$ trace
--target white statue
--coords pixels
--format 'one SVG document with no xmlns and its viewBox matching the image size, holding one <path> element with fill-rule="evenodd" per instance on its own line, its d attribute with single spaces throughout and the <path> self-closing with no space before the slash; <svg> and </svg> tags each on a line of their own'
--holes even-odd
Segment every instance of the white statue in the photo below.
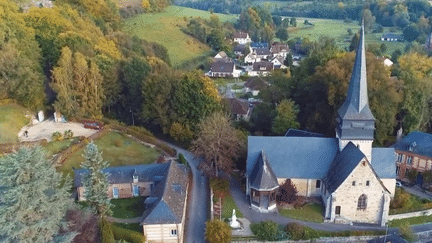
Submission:
<svg viewBox="0 0 432 243">
<path fill-rule="evenodd" d="M 231 227 L 234 228 L 240 228 L 240 225 L 236 218 L 235 209 L 233 209 L 233 213 L 232 218 L 230 224 Z"/>
</svg>

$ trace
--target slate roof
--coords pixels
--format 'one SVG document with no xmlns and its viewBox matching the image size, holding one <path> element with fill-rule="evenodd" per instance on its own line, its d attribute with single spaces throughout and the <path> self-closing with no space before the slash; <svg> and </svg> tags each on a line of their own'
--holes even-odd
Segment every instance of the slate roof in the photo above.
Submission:
<svg viewBox="0 0 432 243">
<path fill-rule="evenodd" d="M 264 152 L 262 150 L 258 157 L 254 167 L 249 178 L 251 182 L 250 183 L 251 188 L 262 191 L 266 191 L 270 190 L 275 189 L 280 186 L 279 185 L 277 179 L 270 165 Z"/>
<path fill-rule="evenodd" d="M 396 178 L 396 164 L 395 164 L 397 157 L 396 153 L 394 148 L 372 148 L 372 155 L 371 162 L 372 166 L 379 178 Z"/>
<path fill-rule="evenodd" d="M 248 79 L 247 79 L 244 85 L 246 87 L 250 88 L 252 90 L 260 90 L 268 86 L 268 83 L 260 77 L 252 77 Z"/>
<path fill-rule="evenodd" d="M 259 48 L 264 48 L 268 47 L 268 43 L 264 42 L 252 42 L 250 45 L 250 47 L 254 49 Z"/>
<path fill-rule="evenodd" d="M 244 53 L 246 46 L 247 45 L 238 45 L 234 47 L 234 52 L 239 52 Z"/>
<path fill-rule="evenodd" d="M 218 53 L 217 53 L 216 57 L 217 55 L 222 56 L 219 58 L 228 58 L 227 54 L 223 51 L 222 51 Z"/>
<path fill-rule="evenodd" d="M 213 72 L 218 72 L 233 73 L 234 67 L 234 63 L 230 62 L 214 62 L 211 64 L 210 71 Z"/>
<path fill-rule="evenodd" d="M 256 54 L 259 55 L 263 56 L 264 55 L 271 55 L 270 49 L 267 47 L 263 47 L 265 48 L 259 48 L 255 49 Z"/>
<path fill-rule="evenodd" d="M 412 132 L 406 136 L 402 139 L 398 141 L 393 145 L 391 147 L 396 149 L 397 150 L 410 152 L 424 156 L 432 158 L 432 134 L 425 133 L 417 131 L 413 132 Z M 412 147 L 412 151 L 409 150 L 411 145 L 415 142 L 415 146 Z"/>
<path fill-rule="evenodd" d="M 324 135 L 322 134 L 310 132 L 301 130 L 293 129 L 288 129 L 288 130 L 285 135 L 285 137 L 324 137 Z"/>
<path fill-rule="evenodd" d="M 247 100 L 240 99 L 234 98 L 226 98 L 228 99 L 224 99 L 228 102 L 228 104 L 231 109 L 231 111 L 233 114 L 244 115 L 248 114 L 249 108 L 249 104 Z"/>
<path fill-rule="evenodd" d="M 159 199 L 149 205 L 150 207 L 143 213 L 141 225 L 154 224 L 168 224 L 181 223 L 184 211 L 186 192 L 188 184 L 188 173 L 186 167 L 177 163 L 178 162 L 171 161 L 168 165 L 169 167 L 166 173 L 166 180 L 163 181 L 156 186 L 151 193 L 150 197 Z"/>
<path fill-rule="evenodd" d="M 335 191 L 346 179 L 358 164 L 365 156 L 352 142 L 349 142 L 340 153 L 337 154 L 329 169 L 328 169 L 326 177 L 323 178 L 323 182 L 325 183 L 327 189 L 331 193 Z"/>
<path fill-rule="evenodd" d="M 168 165 L 167 163 L 163 164 L 156 164 L 140 165 L 136 165 L 113 167 L 108 167 L 102 171 L 109 174 L 108 178 L 108 182 L 112 184 L 133 183 L 133 175 L 135 171 L 138 176 L 138 181 L 141 182 L 156 181 L 160 181 L 164 179 L 165 172 L 167 171 Z M 83 176 L 88 173 L 88 169 L 74 169 L 74 186 L 79 187 L 83 186 Z"/>
<path fill-rule="evenodd" d="M 235 32 L 233 36 L 235 38 L 244 38 L 242 39 L 247 38 L 248 34 L 249 33 L 243 32 Z"/>
<path fill-rule="evenodd" d="M 279 178 L 299 178 L 320 179 L 324 177 L 338 151 L 338 140 L 335 138 L 309 137 L 274 137 L 248 136 L 248 153 L 246 171 L 247 175 L 250 175 L 259 155 L 260 155 L 262 150 L 265 152 L 268 160 L 274 170 L 275 175 Z"/>
<path fill-rule="evenodd" d="M 261 62 L 257 62 L 253 63 L 253 71 L 267 71 L 269 72 L 273 70 L 273 63 L 266 61 L 259 61 Z"/>
<path fill-rule="evenodd" d="M 359 41 L 358 47 L 356 53 L 355 61 L 351 78 L 348 91 L 347 97 L 344 103 L 340 108 L 338 112 L 340 117 L 344 119 L 350 119 L 375 120 L 368 104 L 367 83 L 366 64 L 364 36 L 364 30 L 362 25 Z"/>
</svg>

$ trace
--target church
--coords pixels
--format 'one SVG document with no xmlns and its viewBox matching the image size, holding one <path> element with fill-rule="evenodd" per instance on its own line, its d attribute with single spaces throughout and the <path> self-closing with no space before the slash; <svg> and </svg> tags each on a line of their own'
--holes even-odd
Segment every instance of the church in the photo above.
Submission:
<svg viewBox="0 0 432 243">
<path fill-rule="evenodd" d="M 368 105 L 366 65 L 364 34 L 364 27 L 362 26 L 352 74 L 348 90 L 347 98 L 338 111 L 336 133 L 336 138 L 329 138 L 319 134 L 296 130 L 289 130 L 285 136 L 272 137 L 254 136 L 248 136 L 248 151 L 246 171 L 246 193 L 250 199 L 251 207 L 262 212 L 276 211 L 276 194 L 280 185 L 284 183 L 286 179 L 290 179 L 296 187 L 299 195 L 309 197 L 318 197 L 322 199 L 325 210 L 324 217 L 326 222 L 349 224 L 355 222 L 378 224 L 384 226 L 387 221 L 390 201 L 394 195 L 396 179 L 396 170 L 395 166 L 396 156 L 394 148 L 372 148 L 372 143 L 374 139 L 375 119 Z"/>
</svg>

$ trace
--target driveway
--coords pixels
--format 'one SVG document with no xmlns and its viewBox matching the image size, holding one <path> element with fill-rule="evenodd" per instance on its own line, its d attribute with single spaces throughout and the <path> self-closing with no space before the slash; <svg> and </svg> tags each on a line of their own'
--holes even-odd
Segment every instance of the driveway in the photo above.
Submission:
<svg viewBox="0 0 432 243">
<path fill-rule="evenodd" d="M 423 198 L 427 199 L 432 200 L 432 196 L 430 194 L 424 193 L 420 187 L 418 186 L 409 187 L 405 186 L 402 185 L 402 188 L 406 191 L 417 196 L 421 198 Z"/>
<path fill-rule="evenodd" d="M 97 130 L 84 128 L 84 125 L 80 123 L 70 122 L 63 123 L 61 122 L 56 122 L 55 123 L 53 119 L 49 119 L 37 124 L 26 126 L 22 128 L 18 135 L 20 141 L 34 141 L 44 139 L 51 141 L 52 132 L 53 133 L 57 131 L 63 134 L 67 130 L 71 130 L 75 136 L 83 136 L 88 137 L 97 132 Z M 24 137 L 24 133 L 26 130 L 28 133 L 28 137 Z"/>
</svg>

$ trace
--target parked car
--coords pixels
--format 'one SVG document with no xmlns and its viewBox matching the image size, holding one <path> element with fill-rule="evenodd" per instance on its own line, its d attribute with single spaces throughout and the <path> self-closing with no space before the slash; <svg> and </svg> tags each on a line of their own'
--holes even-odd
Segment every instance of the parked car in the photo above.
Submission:
<svg viewBox="0 0 432 243">
<path fill-rule="evenodd" d="M 99 130 L 103 128 L 103 124 L 100 122 L 92 120 L 82 120 L 84 121 L 80 121 L 84 124 L 84 128 L 95 129 L 95 130 Z"/>
<path fill-rule="evenodd" d="M 402 186 L 401 182 L 397 181 L 396 183 L 396 187 L 402 187 Z"/>
</svg>

